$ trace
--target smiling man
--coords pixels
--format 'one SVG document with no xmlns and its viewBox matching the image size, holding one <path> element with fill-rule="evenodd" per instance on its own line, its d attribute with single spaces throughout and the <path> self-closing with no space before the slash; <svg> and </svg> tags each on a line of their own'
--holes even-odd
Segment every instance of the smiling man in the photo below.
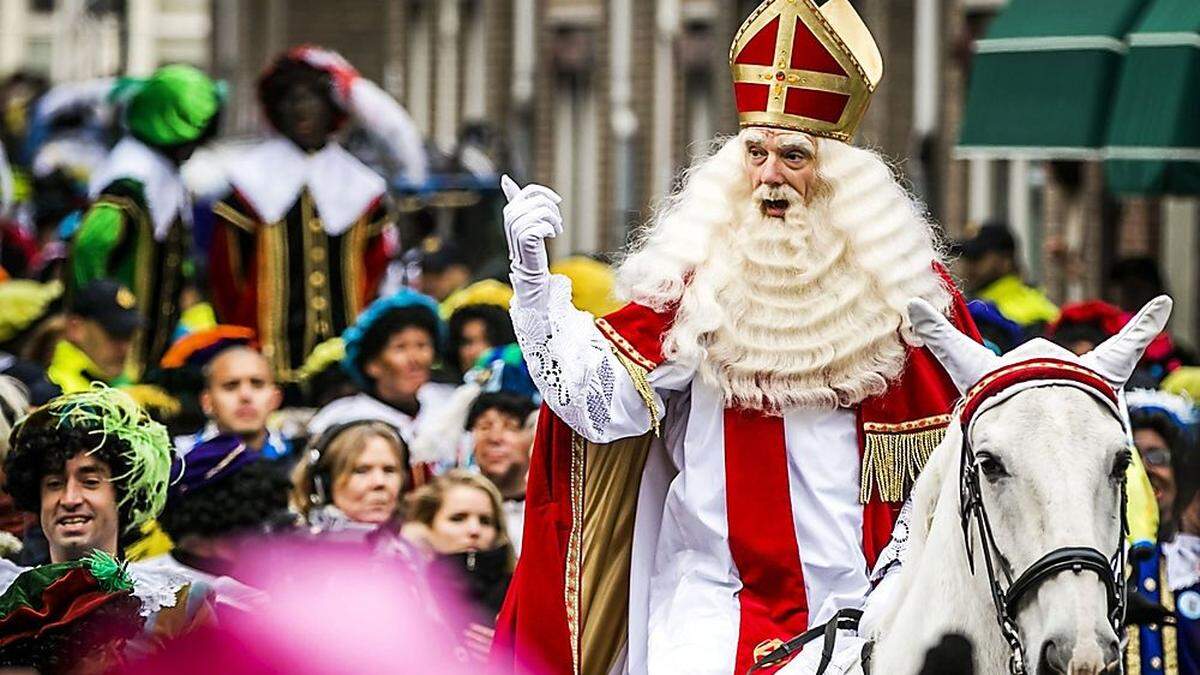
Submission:
<svg viewBox="0 0 1200 675">
<path fill-rule="evenodd" d="M 19 508 L 37 515 L 48 543 L 51 565 L 85 559 L 97 552 L 122 560 L 124 545 L 138 536 L 139 528 L 160 513 L 165 502 L 171 459 L 169 439 L 164 427 L 152 420 L 128 395 L 116 389 L 102 388 L 57 397 L 22 421 L 12 432 L 12 447 L 5 461 L 6 488 Z M 143 616 L 148 616 L 146 640 L 176 635 L 209 618 L 208 588 L 187 584 L 185 579 L 155 574 L 133 574 L 133 595 L 141 600 Z M 0 587 L 6 587 L 22 570 L 8 563 L 0 567 Z"/>
<path fill-rule="evenodd" d="M 685 171 L 680 188 L 644 228 L 617 269 L 618 287 L 630 304 L 599 320 L 573 306 L 569 280 L 549 274 L 545 241 L 567 228 L 552 190 L 504 181 L 506 234 L 510 245 L 513 325 L 531 374 L 545 401 L 530 465 L 523 550 L 497 631 L 496 659 L 513 671 L 544 665 L 554 672 L 744 673 L 788 639 L 832 619 L 839 611 L 860 608 L 902 502 L 949 421 L 957 390 L 911 330 L 905 306 L 922 297 L 974 335 L 964 304 L 946 275 L 934 227 L 880 155 L 849 145 L 883 73 L 879 51 L 848 0 L 768 0 L 747 18 L 730 51 L 735 97 L 742 131 Z"/>
</svg>

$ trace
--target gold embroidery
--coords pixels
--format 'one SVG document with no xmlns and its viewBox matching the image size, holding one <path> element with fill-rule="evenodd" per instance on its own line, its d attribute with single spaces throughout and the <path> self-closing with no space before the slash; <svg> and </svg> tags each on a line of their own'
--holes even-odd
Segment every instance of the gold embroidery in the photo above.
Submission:
<svg viewBox="0 0 1200 675">
<path fill-rule="evenodd" d="M 363 261 L 364 236 L 365 224 L 361 218 L 351 228 L 344 238 L 343 243 L 343 260 L 342 264 L 344 308 L 346 326 L 352 325 L 363 308 L 365 299 L 361 289 L 361 276 Z"/>
<path fill-rule="evenodd" d="M 293 374 L 290 368 L 290 356 L 286 339 L 286 328 L 283 309 L 289 304 L 286 276 L 288 252 L 285 238 L 285 226 L 283 222 L 276 222 L 259 229 L 258 266 L 260 273 L 258 283 L 258 304 L 259 324 L 264 355 L 273 363 L 278 378 L 283 382 L 292 381 Z"/>
<path fill-rule="evenodd" d="M 649 372 L 654 370 L 656 366 L 653 362 L 643 356 L 621 335 L 604 318 L 596 318 L 595 323 L 605 337 L 609 340 L 630 359 Z"/>
<path fill-rule="evenodd" d="M 1126 675 L 1141 675 L 1140 631 L 1140 625 L 1131 625 L 1126 628 L 1127 644 L 1125 651 L 1125 658 L 1126 666 L 1125 671 Z"/>
<path fill-rule="evenodd" d="M 224 202 L 217 202 L 212 208 L 215 215 L 247 233 L 252 234 L 257 230 L 258 224 L 254 221 Z"/>
<path fill-rule="evenodd" d="M 580 660 L 580 584 L 582 560 L 583 502 L 584 480 L 584 464 L 585 442 L 582 436 L 572 432 L 569 485 L 571 505 L 571 527 L 566 554 L 565 587 L 565 605 L 572 652 L 573 674 L 579 675 L 581 667 Z"/>
<path fill-rule="evenodd" d="M 906 433 L 944 427 L 948 426 L 952 418 L 951 414 L 944 414 L 898 423 L 877 423 L 867 422 L 862 425 L 865 432 L 872 433 Z"/>
<path fill-rule="evenodd" d="M 895 424 L 873 423 L 864 423 L 865 446 L 862 461 L 860 485 L 860 503 L 869 503 L 873 491 L 878 491 L 881 500 L 887 502 L 901 502 L 923 468 L 929 456 L 943 438 L 950 419 L 950 415 L 940 415 Z"/>
<path fill-rule="evenodd" d="M 1168 675 L 1175 675 L 1179 672 L 1177 636 L 1177 625 L 1163 625 L 1162 630 L 1162 639 L 1164 662 L 1163 672 Z M 1160 560 L 1160 599 L 1163 606 L 1170 614 L 1174 614 L 1176 606 L 1174 593 L 1167 582 L 1166 559 L 1165 554 Z"/>
</svg>

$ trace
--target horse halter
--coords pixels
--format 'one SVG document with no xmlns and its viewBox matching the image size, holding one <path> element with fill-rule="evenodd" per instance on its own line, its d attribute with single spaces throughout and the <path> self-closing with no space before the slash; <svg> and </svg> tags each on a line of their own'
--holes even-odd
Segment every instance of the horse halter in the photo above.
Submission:
<svg viewBox="0 0 1200 675">
<path fill-rule="evenodd" d="M 1124 618 L 1125 600 L 1122 583 L 1125 565 L 1126 497 L 1124 482 L 1120 486 L 1120 531 L 1115 553 L 1111 557 L 1091 547 L 1063 547 L 1051 550 L 1028 567 L 1014 580 L 1007 562 L 996 543 L 982 496 L 979 473 L 970 439 L 971 423 L 985 401 L 1016 385 L 1026 383 L 1026 387 L 1062 385 L 1075 386 L 1111 404 L 1114 414 L 1120 409 L 1116 392 L 1096 373 L 1080 365 L 1055 359 L 1035 359 L 1005 366 L 985 376 L 965 394 L 961 408 L 962 444 L 960 475 L 960 515 L 969 568 L 975 574 L 975 564 L 971 533 L 972 521 L 980 533 L 982 552 L 999 629 L 1010 649 L 1009 672 L 1013 675 L 1024 675 L 1027 671 L 1024 651 L 1015 618 L 1020 601 L 1043 582 L 1063 571 L 1081 572 L 1087 570 L 1095 572 L 1106 587 L 1108 618 L 1118 635 Z M 1007 588 L 1001 583 L 997 570 L 1003 575 Z"/>
</svg>

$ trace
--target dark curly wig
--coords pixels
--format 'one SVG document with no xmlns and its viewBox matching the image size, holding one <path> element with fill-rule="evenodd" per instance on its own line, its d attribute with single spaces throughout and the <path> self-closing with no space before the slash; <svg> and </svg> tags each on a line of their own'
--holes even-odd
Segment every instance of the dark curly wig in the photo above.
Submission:
<svg viewBox="0 0 1200 675">
<path fill-rule="evenodd" d="M 207 538 L 260 531 L 266 524 L 274 522 L 279 514 L 287 509 L 290 480 L 271 461 L 261 460 L 250 464 L 228 476 L 190 492 L 185 497 L 170 501 L 158 520 L 163 529 L 176 543 L 191 535 Z"/>
<path fill-rule="evenodd" d="M 537 406 L 527 397 L 508 392 L 501 391 L 499 392 L 486 392 L 482 394 L 474 401 L 469 410 L 465 426 L 466 430 L 471 430 L 480 416 L 491 410 L 495 410 L 502 414 L 509 416 L 517 420 L 519 424 L 523 425 L 531 413 L 537 410 Z"/>
<path fill-rule="evenodd" d="M 511 319 L 507 310 L 498 306 L 483 304 L 475 304 L 462 306 L 452 314 L 448 323 L 448 332 L 447 359 L 454 359 L 454 365 L 464 373 L 474 365 L 470 363 L 458 364 L 459 350 L 464 341 L 463 330 L 468 323 L 478 320 L 483 322 L 487 339 L 491 346 L 505 345 L 516 341 Z"/>
<path fill-rule="evenodd" d="M 142 602 L 130 593 L 124 593 L 91 612 L 84 618 L 41 634 L 35 638 L 25 639 L 0 648 L 0 668 L 31 668 L 44 675 L 57 675 L 75 672 L 82 662 L 93 664 L 106 657 L 117 662 L 107 663 L 108 669 L 119 665 L 125 643 L 141 633 L 145 620 L 140 614 Z"/>
<path fill-rule="evenodd" d="M 365 379 L 371 379 L 366 373 L 366 365 L 382 353 L 391 337 L 408 328 L 417 328 L 427 333 L 436 352 L 438 343 L 438 317 L 430 310 L 423 306 L 413 305 L 389 310 L 371 324 L 363 336 L 355 366 Z"/>
<path fill-rule="evenodd" d="M 293 87 L 304 86 L 310 89 L 324 101 L 333 112 L 333 132 L 341 127 L 347 119 L 347 113 L 333 98 L 333 83 L 330 74 L 301 61 L 283 56 L 258 80 L 258 97 L 268 121 L 277 130 L 281 129 L 280 105 Z"/>
<path fill-rule="evenodd" d="M 61 473 L 69 460 L 81 453 L 91 453 L 93 457 L 107 464 L 113 477 L 124 475 L 130 469 L 123 455 L 129 451 L 127 444 L 114 436 L 109 436 L 97 447 L 98 427 L 57 425 L 46 410 L 42 409 L 34 413 L 13 432 L 12 447 L 4 466 L 6 479 L 4 490 L 11 495 L 17 508 L 35 514 L 40 512 L 42 478 L 49 473 Z M 131 512 L 138 507 L 146 508 L 146 504 L 137 504 L 135 500 L 124 501 L 125 492 L 121 481 L 113 481 L 119 505 L 118 514 L 122 531 L 131 520 Z"/>
</svg>

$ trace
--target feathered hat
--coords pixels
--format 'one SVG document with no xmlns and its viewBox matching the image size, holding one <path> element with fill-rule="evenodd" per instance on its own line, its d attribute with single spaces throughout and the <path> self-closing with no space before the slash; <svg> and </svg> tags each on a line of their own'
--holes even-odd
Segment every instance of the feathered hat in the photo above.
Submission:
<svg viewBox="0 0 1200 675">
<path fill-rule="evenodd" d="M 406 179 L 412 184 L 423 184 L 428 174 L 428 161 L 422 137 L 411 117 L 397 101 L 373 82 L 359 73 L 345 58 L 335 51 L 311 44 L 305 44 L 291 48 L 276 59 L 264 72 L 259 80 L 259 93 L 262 100 L 266 83 L 286 63 L 300 63 L 327 74 L 331 83 L 330 95 L 340 114 L 338 125 L 352 118 L 384 146 L 391 160 L 402 169 Z"/>
<path fill-rule="evenodd" d="M 97 452 L 106 446 L 116 453 L 123 465 L 123 471 L 111 478 L 120 495 L 118 504 L 128 515 L 129 522 L 121 523 L 126 531 L 132 531 L 159 515 L 165 505 L 171 465 L 171 443 L 166 427 L 150 418 L 128 393 L 96 383 L 91 390 L 59 396 L 18 423 L 12 433 L 12 446 L 5 464 L 9 477 L 8 489 L 23 510 L 31 510 L 37 503 L 37 486 L 12 484 L 17 474 L 32 476 L 38 473 L 26 469 L 41 460 L 28 441 L 32 432 L 71 428 L 85 431 L 93 445 L 83 452 Z"/>
<path fill-rule="evenodd" d="M 769 127 L 792 130 L 849 142 L 862 119 L 883 74 L 882 56 L 872 36 L 848 0 L 830 0 L 819 7 L 814 0 L 766 0 L 752 13 L 737 33 L 730 54 L 737 109 L 741 127 Z"/>
</svg>

